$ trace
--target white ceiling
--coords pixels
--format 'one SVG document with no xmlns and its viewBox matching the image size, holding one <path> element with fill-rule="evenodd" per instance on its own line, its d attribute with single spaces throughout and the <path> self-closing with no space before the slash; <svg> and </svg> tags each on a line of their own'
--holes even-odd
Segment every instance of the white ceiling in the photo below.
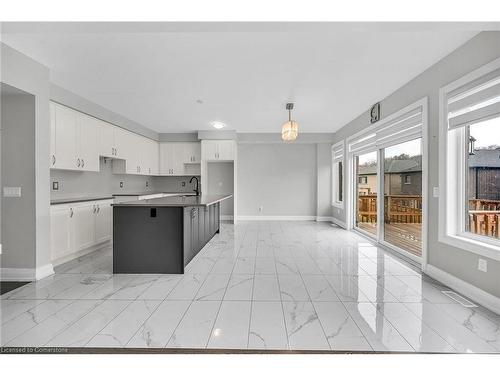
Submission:
<svg viewBox="0 0 500 375">
<path fill-rule="evenodd" d="M 471 38 L 486 25 L 472 24 L 343 24 L 180 23 L 122 23 L 81 24 L 61 23 L 2 24 L 3 42 L 50 67 L 52 82 L 158 132 L 181 132 L 210 129 L 209 122 L 217 120 L 240 132 L 278 132 L 287 115 L 284 107 L 287 101 L 295 102 L 294 119 L 299 122 L 301 132 L 333 132 L 394 91 Z"/>
</svg>

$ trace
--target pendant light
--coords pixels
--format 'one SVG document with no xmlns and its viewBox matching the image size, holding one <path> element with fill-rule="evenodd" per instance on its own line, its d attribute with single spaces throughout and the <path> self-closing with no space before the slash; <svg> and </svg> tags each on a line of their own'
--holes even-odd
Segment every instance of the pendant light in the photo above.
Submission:
<svg viewBox="0 0 500 375">
<path fill-rule="evenodd" d="M 298 135 L 298 123 L 294 121 L 292 121 L 291 116 L 291 111 L 294 107 L 294 103 L 287 103 L 286 106 L 286 110 L 288 110 L 289 114 L 289 120 L 285 123 L 282 126 L 282 133 L 281 131 L 282 140 L 286 143 L 290 143 L 296 140 L 296 139 Z"/>
</svg>

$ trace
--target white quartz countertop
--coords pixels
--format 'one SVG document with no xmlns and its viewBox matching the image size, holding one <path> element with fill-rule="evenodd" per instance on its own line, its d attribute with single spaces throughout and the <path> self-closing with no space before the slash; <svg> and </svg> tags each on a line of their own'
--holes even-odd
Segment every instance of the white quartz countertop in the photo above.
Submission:
<svg viewBox="0 0 500 375">
<path fill-rule="evenodd" d="M 199 206 L 209 206 L 227 199 L 232 198 L 231 194 L 227 195 L 203 195 L 197 196 L 193 195 L 173 196 L 158 198 L 148 199 L 137 201 L 133 201 L 112 204 L 116 207 L 176 207 Z"/>
</svg>

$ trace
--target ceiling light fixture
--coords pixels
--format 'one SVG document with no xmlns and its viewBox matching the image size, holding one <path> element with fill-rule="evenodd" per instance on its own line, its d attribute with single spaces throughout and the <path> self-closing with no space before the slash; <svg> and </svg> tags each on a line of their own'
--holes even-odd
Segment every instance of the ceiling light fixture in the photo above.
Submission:
<svg viewBox="0 0 500 375">
<path fill-rule="evenodd" d="M 210 123 L 212 124 L 211 125 L 216 129 L 221 129 L 227 126 L 225 125 L 227 124 L 218 121 L 214 121 Z"/>
<path fill-rule="evenodd" d="M 289 114 L 289 118 L 287 122 L 282 125 L 282 133 L 281 131 L 282 140 L 286 143 L 290 143 L 295 141 L 298 135 L 298 124 L 296 121 L 292 121 L 291 116 L 291 111 L 294 107 L 294 103 L 287 103 L 286 106 L 286 110 L 288 110 Z"/>
</svg>

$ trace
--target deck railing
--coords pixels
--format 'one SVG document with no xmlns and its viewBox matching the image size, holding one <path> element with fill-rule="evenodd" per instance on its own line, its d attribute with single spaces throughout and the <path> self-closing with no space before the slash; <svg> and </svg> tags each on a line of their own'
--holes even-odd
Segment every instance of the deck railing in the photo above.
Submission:
<svg viewBox="0 0 500 375">
<path fill-rule="evenodd" d="M 386 195 L 384 198 L 384 221 L 387 223 L 421 223 L 422 219 L 422 197 L 419 195 Z M 358 221 L 363 222 L 376 222 L 377 195 L 373 194 L 369 195 L 360 195 L 358 201 Z"/>
<path fill-rule="evenodd" d="M 471 233 L 500 238 L 500 200 L 469 199 L 469 230 Z M 384 198 L 384 219 L 385 223 L 422 223 L 422 197 L 419 195 L 386 195 Z M 358 196 L 358 222 L 375 223 L 377 220 L 377 195 L 372 194 Z"/>
<path fill-rule="evenodd" d="M 500 238 L 500 200 L 469 199 L 469 230 L 471 233 Z"/>
</svg>

